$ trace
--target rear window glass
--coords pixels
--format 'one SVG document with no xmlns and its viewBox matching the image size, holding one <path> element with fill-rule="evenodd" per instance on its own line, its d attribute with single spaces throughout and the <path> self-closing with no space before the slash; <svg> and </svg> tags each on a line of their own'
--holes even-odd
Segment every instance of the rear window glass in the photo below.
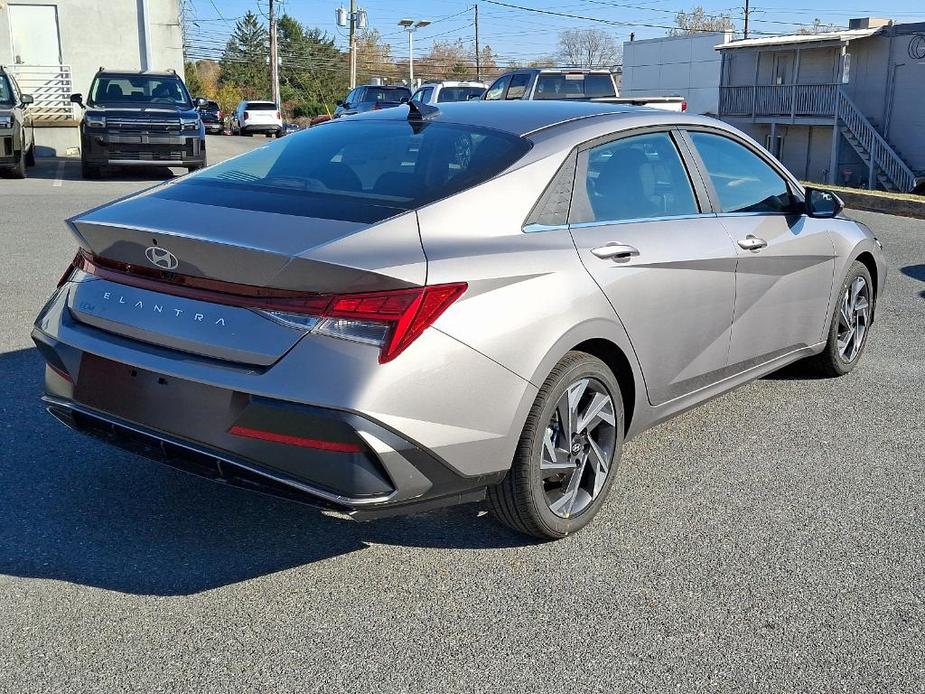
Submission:
<svg viewBox="0 0 925 694">
<path fill-rule="evenodd" d="M 246 110 L 270 110 L 274 111 L 277 110 L 275 103 L 271 102 L 248 102 L 246 106 Z"/>
<path fill-rule="evenodd" d="M 329 219 L 372 223 L 448 196 L 488 180 L 520 159 L 531 147 L 525 139 L 493 130 L 441 123 L 413 124 L 406 121 L 380 121 L 344 120 L 312 128 L 211 167 L 162 189 L 156 195 L 199 203 Z"/>
<path fill-rule="evenodd" d="M 438 102 L 452 102 L 467 101 L 471 97 L 475 98 L 481 96 L 485 91 L 485 87 L 445 87 L 438 93 Z"/>
<path fill-rule="evenodd" d="M 538 80 L 534 99 L 564 99 L 573 98 L 584 99 L 612 97 L 616 96 L 612 78 L 608 75 L 598 74 L 599 75 L 571 74 L 541 74 Z"/>
<path fill-rule="evenodd" d="M 405 88 L 367 87 L 363 97 L 363 102 L 400 102 L 402 98 L 410 99 L 411 95 L 411 91 Z"/>
</svg>

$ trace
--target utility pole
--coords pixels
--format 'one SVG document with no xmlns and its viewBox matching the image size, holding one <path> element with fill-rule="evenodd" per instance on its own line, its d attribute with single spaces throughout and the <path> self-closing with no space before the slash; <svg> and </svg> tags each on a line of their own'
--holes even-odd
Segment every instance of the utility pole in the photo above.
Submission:
<svg viewBox="0 0 925 694">
<path fill-rule="evenodd" d="M 357 21 L 357 13 L 356 0 L 351 0 L 350 4 L 349 21 L 349 83 L 350 89 L 355 88 L 356 84 L 357 62 L 356 27 Z"/>
<path fill-rule="evenodd" d="M 277 22 L 275 14 L 275 0 L 269 0 L 269 8 L 268 12 L 269 26 L 270 80 L 271 80 L 272 100 L 276 105 L 277 109 L 281 109 L 279 78 L 279 67 L 277 33 Z"/>
<path fill-rule="evenodd" d="M 479 6 L 476 2 L 474 6 L 475 18 L 475 51 L 476 73 L 477 81 L 481 81 L 481 61 L 480 52 L 479 29 Z"/>
<path fill-rule="evenodd" d="M 749 0 L 745 0 L 744 13 L 744 33 L 743 38 L 746 39 L 748 38 L 749 26 L 749 15 L 750 13 Z"/>
</svg>

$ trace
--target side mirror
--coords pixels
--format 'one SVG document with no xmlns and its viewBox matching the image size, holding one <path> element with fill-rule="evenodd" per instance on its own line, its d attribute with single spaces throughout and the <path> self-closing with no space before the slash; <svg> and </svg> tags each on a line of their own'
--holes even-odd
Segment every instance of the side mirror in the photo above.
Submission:
<svg viewBox="0 0 925 694">
<path fill-rule="evenodd" d="M 70 94 L 70 102 L 75 103 L 83 107 L 84 107 L 83 99 L 82 94 L 78 93 Z"/>
<path fill-rule="evenodd" d="M 30 94 L 21 94 L 21 102 L 23 106 L 28 105 L 34 103 L 34 97 Z"/>
<path fill-rule="evenodd" d="M 482 95 L 478 94 L 471 94 L 467 96 L 467 101 L 480 100 L 482 99 Z"/>
<path fill-rule="evenodd" d="M 409 102 L 409 98 L 407 97 L 401 97 L 400 99 L 400 103 L 404 104 Z"/>
<path fill-rule="evenodd" d="M 347 105 L 347 103 L 343 100 L 339 100 L 337 101 L 336 102 L 336 106 L 339 107 L 344 107 L 344 109 Z"/>
<path fill-rule="evenodd" d="M 805 190 L 805 201 L 806 211 L 809 216 L 819 218 L 832 218 L 837 216 L 845 206 L 843 202 L 834 192 L 808 187 Z"/>
<path fill-rule="evenodd" d="M 208 102 L 205 98 L 200 97 L 195 99 L 195 105 L 198 107 L 202 107 L 206 106 Z"/>
</svg>

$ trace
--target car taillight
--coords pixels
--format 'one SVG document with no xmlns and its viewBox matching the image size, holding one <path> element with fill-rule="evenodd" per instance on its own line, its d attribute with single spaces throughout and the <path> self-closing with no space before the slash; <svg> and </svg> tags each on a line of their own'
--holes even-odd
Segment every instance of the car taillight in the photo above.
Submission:
<svg viewBox="0 0 925 694">
<path fill-rule="evenodd" d="M 686 112 L 688 105 L 686 101 L 687 100 L 683 101 L 682 102 L 681 107 L 681 111 L 684 112 Z"/>
<path fill-rule="evenodd" d="M 281 119 L 281 115 L 280 111 L 277 111 L 276 113 L 276 117 L 277 119 Z"/>
<path fill-rule="evenodd" d="M 319 310 L 319 306 L 296 311 L 264 309 L 269 316 L 281 322 L 315 333 L 381 347 L 379 363 L 386 363 L 400 354 L 455 301 L 467 290 L 467 283 L 454 283 L 408 289 L 360 294 L 337 295 L 330 297 L 326 307 Z"/>
<path fill-rule="evenodd" d="M 78 253 L 68 266 L 60 278 L 57 284 L 57 288 L 61 287 L 69 280 L 77 266 L 82 256 L 79 251 Z"/>
<path fill-rule="evenodd" d="M 216 117 L 219 119 L 223 119 L 223 112 L 220 110 L 219 110 Z"/>
<path fill-rule="evenodd" d="M 244 115 L 244 119 L 245 121 L 248 120 L 249 116 L 249 114 L 246 110 L 243 115 Z"/>
</svg>

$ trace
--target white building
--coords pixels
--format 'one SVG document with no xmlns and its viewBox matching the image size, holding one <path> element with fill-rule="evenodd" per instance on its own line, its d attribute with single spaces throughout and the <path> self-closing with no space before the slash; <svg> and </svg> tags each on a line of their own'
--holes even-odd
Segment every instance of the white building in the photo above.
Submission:
<svg viewBox="0 0 925 694">
<path fill-rule="evenodd" d="M 719 106 L 719 93 L 722 58 L 715 49 L 716 44 L 726 43 L 732 40 L 732 32 L 713 32 L 626 42 L 623 45 L 623 84 L 621 95 L 628 97 L 637 96 L 668 96 L 679 95 L 685 97 L 688 103 L 688 112 L 699 114 L 717 114 Z"/>
<path fill-rule="evenodd" d="M 62 155 L 79 146 L 78 124 L 80 108 L 70 103 L 69 98 L 72 92 L 86 93 L 98 68 L 136 70 L 174 70 L 183 75 L 183 44 L 179 0 L 0 0 L 0 64 L 15 75 L 24 93 L 31 93 L 35 99 L 33 110 L 36 126 L 35 136 L 39 155 Z"/>
</svg>

